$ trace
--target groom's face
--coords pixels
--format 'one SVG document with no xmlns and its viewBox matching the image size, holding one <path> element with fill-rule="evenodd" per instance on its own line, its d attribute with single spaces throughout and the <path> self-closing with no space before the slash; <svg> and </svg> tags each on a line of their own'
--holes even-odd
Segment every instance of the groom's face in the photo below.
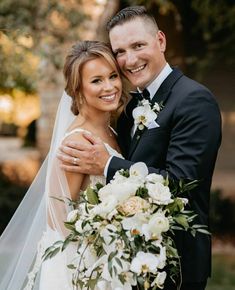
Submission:
<svg viewBox="0 0 235 290">
<path fill-rule="evenodd" d="M 122 72 L 135 87 L 143 88 L 153 81 L 163 68 L 166 63 L 164 55 L 166 43 L 165 36 L 162 32 L 150 27 L 150 25 L 140 18 L 137 18 L 116 26 L 111 29 L 109 36 L 112 48 Z"/>
</svg>

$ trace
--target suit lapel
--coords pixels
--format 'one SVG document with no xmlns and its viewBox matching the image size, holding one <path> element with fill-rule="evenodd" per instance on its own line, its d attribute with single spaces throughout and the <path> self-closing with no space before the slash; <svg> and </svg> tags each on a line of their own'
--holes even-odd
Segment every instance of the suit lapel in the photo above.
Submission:
<svg viewBox="0 0 235 290">
<path fill-rule="evenodd" d="M 131 130 L 134 124 L 134 121 L 132 116 L 132 112 L 135 107 L 136 107 L 138 100 L 132 98 L 128 104 L 125 111 L 122 113 L 119 119 L 117 124 L 118 142 L 124 156 L 127 157 L 128 152 L 130 147 L 131 141 L 132 143 L 131 136 Z"/>
<path fill-rule="evenodd" d="M 179 69 L 175 68 L 174 68 L 172 72 L 169 75 L 164 81 L 161 85 L 156 93 L 152 99 L 151 102 L 153 104 L 157 102 L 158 103 L 162 103 L 163 105 L 164 106 L 171 92 L 171 89 L 175 83 L 179 78 L 183 76 L 183 74 Z M 147 129 L 145 128 L 141 133 L 137 132 L 135 134 L 132 139 L 130 146 L 128 157 L 130 160 L 138 144 L 141 137 L 141 136 L 138 135 L 141 134 L 142 135 Z"/>
<path fill-rule="evenodd" d="M 178 68 L 174 68 L 172 72 L 169 75 L 164 81 L 159 88 L 154 96 L 151 101 L 152 104 L 156 103 L 154 102 L 165 104 L 173 86 L 178 79 L 183 76 L 183 74 Z"/>
</svg>

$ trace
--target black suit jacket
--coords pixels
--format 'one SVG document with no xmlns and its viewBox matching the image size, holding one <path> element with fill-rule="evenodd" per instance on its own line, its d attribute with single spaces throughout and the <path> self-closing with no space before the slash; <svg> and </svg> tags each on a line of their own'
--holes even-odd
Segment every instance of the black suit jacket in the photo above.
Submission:
<svg viewBox="0 0 235 290">
<path fill-rule="evenodd" d="M 112 158 L 108 169 L 108 181 L 111 179 L 116 171 L 122 168 L 127 169 L 135 162 L 142 161 L 146 163 L 150 173 L 154 172 L 165 176 L 167 172 L 171 178 L 175 179 L 200 180 L 199 186 L 190 193 L 189 198 L 191 208 L 198 214 L 197 223 L 209 225 L 209 209 L 210 189 L 213 172 L 219 146 L 221 142 L 221 119 L 218 106 L 212 94 L 207 88 L 183 75 L 181 71 L 177 69 L 173 70 L 160 87 L 153 98 L 152 102 L 163 102 L 164 107 L 159 114 L 157 121 L 160 127 L 149 129 L 146 128 L 139 139 L 131 139 L 130 135 L 130 131 L 133 125 L 132 111 L 136 104 L 136 100 L 132 99 L 119 119 L 117 128 L 119 144 L 126 160 L 115 157 Z M 190 233 L 178 231 L 176 233 L 175 240 L 181 259 L 183 282 L 199 282 L 205 280 L 210 276 L 211 266 L 211 240 L 209 235 L 201 234 L 197 233 L 196 238 L 192 237 Z"/>
</svg>

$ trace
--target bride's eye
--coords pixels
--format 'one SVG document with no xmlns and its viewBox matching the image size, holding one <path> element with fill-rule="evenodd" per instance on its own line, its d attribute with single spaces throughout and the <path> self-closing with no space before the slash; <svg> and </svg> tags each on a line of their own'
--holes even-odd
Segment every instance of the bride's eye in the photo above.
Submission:
<svg viewBox="0 0 235 290">
<path fill-rule="evenodd" d="M 90 82 L 92 83 L 97 83 L 101 82 L 101 79 L 95 79 Z"/>
</svg>

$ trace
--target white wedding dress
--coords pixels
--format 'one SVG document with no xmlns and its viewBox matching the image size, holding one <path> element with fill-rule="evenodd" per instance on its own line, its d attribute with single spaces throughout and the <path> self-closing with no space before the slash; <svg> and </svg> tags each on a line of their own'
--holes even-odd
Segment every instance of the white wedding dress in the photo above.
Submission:
<svg viewBox="0 0 235 290">
<path fill-rule="evenodd" d="M 62 240 L 68 235 L 63 222 L 66 221 L 68 212 L 72 209 L 68 199 L 71 199 L 67 182 L 64 172 L 61 170 L 58 158 L 56 157 L 57 151 L 64 138 L 71 134 L 82 131 L 84 129 L 78 128 L 66 134 L 75 117 L 71 112 L 71 98 L 64 92 L 58 108 L 52 138 L 49 154 L 43 163 L 37 175 L 21 203 L 7 227 L 0 238 L 0 290 L 70 290 L 74 289 L 71 284 L 71 275 L 70 271 L 67 267 L 74 255 L 76 250 L 72 247 L 68 247 L 63 253 L 60 253 L 51 259 L 42 262 L 42 255 L 47 247 L 52 245 L 54 241 Z M 91 185 L 100 182 L 105 184 L 105 180 L 104 176 L 89 176 Z M 111 155 L 122 156 L 107 144 L 104 144 Z M 65 202 L 57 200 L 62 198 Z"/>
<path fill-rule="evenodd" d="M 67 265 L 72 263 L 73 257 L 75 257 L 76 249 L 71 246 L 67 248 L 63 253 L 60 253 L 51 259 L 44 261 L 41 266 L 40 275 L 39 290 L 72 290 L 73 288 L 71 283 L 72 279 L 72 275 L 71 270 L 68 269 Z M 40 243 L 40 257 L 44 253 L 45 249 L 50 246 L 56 241 L 64 239 L 63 233 L 59 230 L 52 230 L 50 226 L 48 226 L 47 230 L 44 234 L 42 239 Z M 89 178 L 89 185 L 94 185 L 98 182 L 104 184 L 106 183 L 106 178 L 103 176 L 94 176 L 90 175 Z M 73 134 L 84 132 L 89 132 L 81 128 L 77 128 L 65 134 L 64 139 L 69 136 Z M 109 153 L 114 156 L 123 157 L 115 150 L 108 144 L 104 143 Z M 58 167 L 59 160 L 55 160 L 54 166 Z M 65 209 L 67 215 L 69 211 L 73 209 L 68 207 Z M 36 265 L 36 270 L 37 270 L 39 265 Z M 58 170 L 56 167 L 52 170 Z M 57 209 L 61 212 L 61 208 Z M 65 218 L 64 214 L 61 215 Z M 61 219 L 63 222 L 63 217 Z M 40 259 L 39 262 L 40 265 Z"/>
</svg>

